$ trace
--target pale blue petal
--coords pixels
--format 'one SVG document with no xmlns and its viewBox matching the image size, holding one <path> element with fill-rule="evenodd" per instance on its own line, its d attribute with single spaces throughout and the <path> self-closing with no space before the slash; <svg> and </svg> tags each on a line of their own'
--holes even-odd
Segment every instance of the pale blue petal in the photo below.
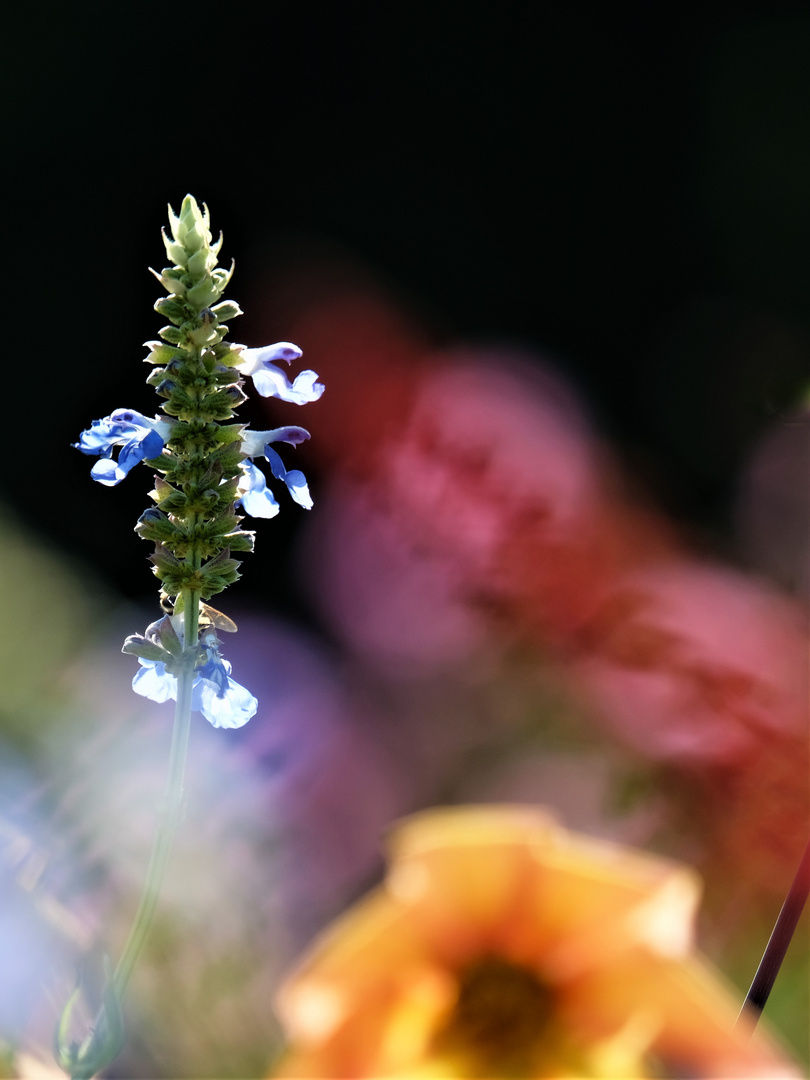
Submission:
<svg viewBox="0 0 810 1080">
<path fill-rule="evenodd" d="M 292 498 L 304 508 L 311 509 L 313 504 L 304 475 L 300 470 L 286 470 L 280 456 L 268 445 L 265 449 L 265 456 L 270 464 L 273 476 L 285 483 Z"/>
<path fill-rule="evenodd" d="M 310 433 L 305 429 L 299 426 L 291 425 L 263 431 L 244 431 L 242 435 L 241 449 L 243 454 L 251 459 L 262 455 L 267 444 L 280 441 L 296 446 L 310 438 Z"/>
<path fill-rule="evenodd" d="M 194 672 L 191 706 L 193 711 L 201 712 L 212 725 L 219 728 L 240 728 L 257 712 L 258 703 L 255 697 L 245 688 L 230 677 L 231 664 L 220 657 L 216 637 L 206 650 L 208 657 L 206 663 Z M 132 686 L 136 693 L 158 703 L 163 703 L 171 699 L 176 700 L 178 687 L 177 678 L 166 670 L 165 662 L 139 658 L 140 668 L 133 679 Z"/>
<path fill-rule="evenodd" d="M 294 501 L 303 508 L 308 509 L 312 509 L 313 503 L 304 474 L 299 470 L 288 470 L 285 477 L 285 482 L 289 492 Z"/>
<path fill-rule="evenodd" d="M 278 342 L 267 346 L 254 349 L 243 349 L 241 354 L 243 367 L 246 373 L 251 374 L 260 367 L 280 360 L 288 364 L 302 356 L 302 351 L 295 344 L 288 342 Z"/>
<path fill-rule="evenodd" d="M 163 703 L 170 699 L 175 699 L 177 691 L 177 678 L 166 671 L 165 664 L 161 661 L 151 661 L 138 657 L 141 668 L 133 678 L 132 687 L 135 692 L 156 702 Z"/>
<path fill-rule="evenodd" d="M 240 503 L 246 514 L 255 518 L 271 519 L 279 513 L 280 507 L 272 492 L 266 488 L 260 492 L 248 492 L 241 498 Z"/>
<path fill-rule="evenodd" d="M 235 504 L 241 505 L 245 512 L 251 516 L 261 518 L 272 518 L 278 514 L 280 507 L 272 492 L 267 487 L 266 479 L 262 471 L 250 462 L 246 461 L 242 463 L 244 478 L 239 484 L 238 490 L 240 494 Z"/>
<path fill-rule="evenodd" d="M 228 676 L 228 686 L 224 694 L 219 695 L 213 685 L 206 681 L 202 681 L 201 710 L 202 714 L 214 727 L 235 729 L 243 726 L 254 716 L 258 708 L 258 700 L 247 690 Z"/>
<path fill-rule="evenodd" d="M 106 486 L 114 486 L 119 483 L 123 476 L 119 476 L 117 472 L 117 466 L 115 462 L 108 458 L 102 458 L 94 464 L 91 470 L 91 478 Z"/>
<path fill-rule="evenodd" d="M 260 369 L 251 374 L 257 392 L 263 397 L 275 397 L 288 402 L 301 405 L 318 400 L 324 391 L 324 386 L 316 381 L 319 376 L 311 370 L 301 371 L 292 384 L 282 371 L 271 364 L 266 364 Z"/>
</svg>

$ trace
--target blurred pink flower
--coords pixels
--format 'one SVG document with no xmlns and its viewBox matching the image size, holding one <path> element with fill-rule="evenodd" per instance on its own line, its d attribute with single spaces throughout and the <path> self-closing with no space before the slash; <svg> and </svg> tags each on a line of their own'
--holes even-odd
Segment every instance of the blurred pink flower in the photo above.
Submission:
<svg viewBox="0 0 810 1080">
<path fill-rule="evenodd" d="M 569 671 L 573 691 L 587 698 L 594 713 L 621 742 L 663 767 L 660 777 L 678 835 L 691 838 L 691 856 L 701 862 L 713 891 L 719 890 L 740 913 L 750 890 L 759 895 L 785 893 L 806 842 L 810 807 L 810 732 L 808 728 L 808 637 L 803 609 L 765 585 L 726 568 L 678 560 L 657 564 L 628 575 L 604 604 L 582 641 L 583 653 Z"/>
<path fill-rule="evenodd" d="M 582 656 L 571 668 L 572 683 L 589 697 L 596 711 L 614 734 L 646 757 L 670 762 L 727 764 L 743 760 L 771 738 L 799 735 L 807 729 L 808 641 L 802 609 L 768 587 L 725 567 L 674 559 L 631 572 L 619 579 L 582 636 Z"/>
<path fill-rule="evenodd" d="M 318 459 L 341 486 L 333 551 L 325 518 L 307 524 L 323 538 L 317 556 L 330 564 L 324 606 L 331 624 L 351 646 L 371 655 L 420 664 L 443 654 L 454 660 L 474 652 L 487 630 L 510 641 L 527 634 L 543 648 L 569 649 L 580 626 L 591 617 L 614 576 L 643 554 L 664 550 L 670 542 L 667 527 L 657 518 L 630 505 L 614 464 L 596 437 L 575 392 L 542 355 L 503 346 L 463 346 L 437 351 L 416 321 L 345 255 L 333 260 L 308 260 L 276 291 L 266 309 L 306 343 L 307 355 L 329 384 L 331 392 L 317 403 L 319 444 L 300 448 L 302 458 Z M 267 409 L 274 422 L 281 422 L 283 406 L 269 400 Z"/>
<path fill-rule="evenodd" d="M 493 644 L 491 613 L 515 615 L 515 627 L 539 624 L 553 640 L 566 635 L 591 612 L 613 569 L 613 549 L 606 537 L 607 510 L 600 491 L 600 456 L 577 400 L 561 379 L 538 366 L 537 359 L 513 351 L 469 348 L 434 354 L 414 389 L 413 406 L 399 414 L 396 435 L 377 448 L 375 468 L 365 484 L 341 485 L 317 525 L 320 577 L 314 591 L 344 642 L 379 660 L 397 659 L 434 667 Z M 523 547 L 523 559 L 515 560 L 517 544 Z"/>
</svg>

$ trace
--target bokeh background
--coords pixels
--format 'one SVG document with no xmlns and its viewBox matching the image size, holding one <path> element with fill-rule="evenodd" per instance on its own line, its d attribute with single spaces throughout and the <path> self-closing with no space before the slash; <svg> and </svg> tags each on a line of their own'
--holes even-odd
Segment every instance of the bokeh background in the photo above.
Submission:
<svg viewBox="0 0 810 1080">
<path fill-rule="evenodd" d="M 261 1075 L 279 1042 L 269 1000 L 280 973 L 319 927 L 380 876 L 380 834 L 398 816 L 437 802 L 519 800 L 551 804 L 569 824 L 688 859 L 707 877 L 703 946 L 741 988 L 749 981 L 807 836 L 808 364 L 810 349 L 810 18 L 803 3 L 319 5 L 303 1 L 194 10 L 120 4 L 114 21 L 90 7 L 19 4 L 6 21 L 4 121 L 8 317 L 0 506 L 3 557 L 0 718 L 4 893 L 0 913 L 0 1037 L 9 1051 L 49 1042 L 52 1019 L 80 966 L 91 992 L 105 949 L 117 953 L 139 885 L 162 783 L 170 716 L 130 694 L 131 661 L 117 654 L 120 641 L 155 617 L 155 583 L 133 524 L 147 504 L 148 476 L 138 470 L 113 491 L 91 483 L 88 459 L 69 448 L 84 426 L 120 406 L 155 412 L 140 342 L 156 337 L 161 224 L 187 191 L 208 204 L 237 268 L 229 293 L 245 310 L 231 336 L 250 346 L 293 339 L 328 388 L 306 411 L 253 398 L 244 411 L 255 426 L 302 422 L 314 439 L 295 452 L 316 499 L 311 515 L 290 504 L 258 530 L 257 553 L 220 604 L 241 626 L 226 654 L 263 707 L 241 733 L 194 730 L 188 815 L 159 930 L 132 993 L 132 1040 L 114 1075 L 229 1076 Z M 807 1061 L 806 918 L 768 1013 L 800 1058 Z"/>
</svg>

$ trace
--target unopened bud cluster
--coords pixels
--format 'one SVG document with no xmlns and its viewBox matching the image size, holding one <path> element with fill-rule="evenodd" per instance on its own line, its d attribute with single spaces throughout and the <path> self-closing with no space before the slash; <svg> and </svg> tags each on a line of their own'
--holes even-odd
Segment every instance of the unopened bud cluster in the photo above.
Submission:
<svg viewBox="0 0 810 1080">
<path fill-rule="evenodd" d="M 163 342 L 149 342 L 149 361 L 156 366 L 147 380 L 165 400 L 161 410 L 176 421 L 161 456 L 147 462 L 161 473 L 152 496 L 158 507 L 145 511 L 136 528 L 142 537 L 157 544 L 152 560 L 166 596 L 174 597 L 187 588 L 208 599 L 238 578 L 238 562 L 229 556 L 232 551 L 251 551 L 254 534 L 241 530 L 234 508 L 244 455 L 241 450 L 242 425 L 222 423 L 232 419 L 235 407 L 245 400 L 239 371 L 234 366 L 242 351 L 224 342 L 228 320 L 242 313 L 236 303 L 220 300 L 233 271 L 216 270 L 221 238 L 212 246 L 207 207 L 201 211 L 192 197 L 185 198 L 179 217 L 170 211 L 171 240 L 163 233 L 167 253 L 174 264 L 157 275 L 170 294 L 154 306 L 171 324 L 158 331 Z"/>
</svg>

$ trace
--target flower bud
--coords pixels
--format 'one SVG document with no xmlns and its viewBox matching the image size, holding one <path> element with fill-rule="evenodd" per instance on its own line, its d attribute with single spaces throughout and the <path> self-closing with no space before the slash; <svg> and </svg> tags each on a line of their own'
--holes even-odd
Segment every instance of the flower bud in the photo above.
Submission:
<svg viewBox="0 0 810 1080">
<path fill-rule="evenodd" d="M 171 204 L 168 204 L 168 213 L 170 229 L 174 240 L 181 243 L 186 231 L 184 226 L 181 225 L 180 219 L 174 212 Z M 165 235 L 165 230 L 161 230 Z"/>
<path fill-rule="evenodd" d="M 222 338 L 211 325 L 204 325 L 197 328 L 188 330 L 187 335 L 188 339 L 194 344 L 200 346 L 211 345 L 216 343 Z"/>
<path fill-rule="evenodd" d="M 233 274 L 235 266 L 235 260 L 232 260 L 231 267 L 227 270 L 220 268 L 213 271 L 212 276 L 218 288 L 223 292 Z"/>
<path fill-rule="evenodd" d="M 183 535 L 183 530 L 172 523 L 166 515 L 156 508 L 147 508 L 138 520 L 135 530 L 142 538 L 153 542 L 171 546 L 176 542 L 177 538 Z"/>
<path fill-rule="evenodd" d="M 188 259 L 188 257 L 181 243 L 170 241 L 165 234 L 165 230 L 161 230 L 164 243 L 168 257 L 174 264 L 180 267 L 186 267 Z"/>
<path fill-rule="evenodd" d="M 187 253 L 193 253 L 202 248 L 206 248 L 210 245 L 211 235 L 207 227 L 207 207 L 205 214 L 201 213 L 195 200 L 190 196 L 185 197 L 181 210 L 181 226 L 185 226 L 185 234 L 182 238 L 182 243 Z"/>
<path fill-rule="evenodd" d="M 170 320 L 174 324 L 178 326 L 187 320 L 188 313 L 184 305 L 172 297 L 165 297 L 158 300 L 154 305 L 154 309 L 159 313 Z"/>
<path fill-rule="evenodd" d="M 183 355 L 180 350 L 171 346 L 158 341 L 148 341 L 143 344 L 150 350 L 150 355 L 145 358 L 145 361 L 157 365 L 167 365 L 175 358 Z"/>
<path fill-rule="evenodd" d="M 243 314 L 242 310 L 237 303 L 230 301 L 223 301 L 211 309 L 217 320 L 221 323 Z"/>
<path fill-rule="evenodd" d="M 175 327 L 171 326 L 161 328 L 158 332 L 160 337 L 169 343 L 179 345 L 184 343 L 187 337 L 186 333 Z"/>
<path fill-rule="evenodd" d="M 176 267 L 169 268 L 164 268 L 162 272 L 159 276 L 160 281 L 170 294 L 178 296 L 184 296 L 188 282 L 187 274 L 181 269 Z"/>
<path fill-rule="evenodd" d="M 203 247 L 188 258 L 187 270 L 195 282 L 202 278 L 206 273 L 214 267 L 216 263 L 216 259 L 211 255 L 210 251 L 207 247 Z"/>
<path fill-rule="evenodd" d="M 198 308 L 206 308 L 212 303 L 219 300 L 222 290 L 219 288 L 211 277 L 207 276 L 187 291 L 186 296 L 187 300 L 193 305 Z"/>
</svg>

